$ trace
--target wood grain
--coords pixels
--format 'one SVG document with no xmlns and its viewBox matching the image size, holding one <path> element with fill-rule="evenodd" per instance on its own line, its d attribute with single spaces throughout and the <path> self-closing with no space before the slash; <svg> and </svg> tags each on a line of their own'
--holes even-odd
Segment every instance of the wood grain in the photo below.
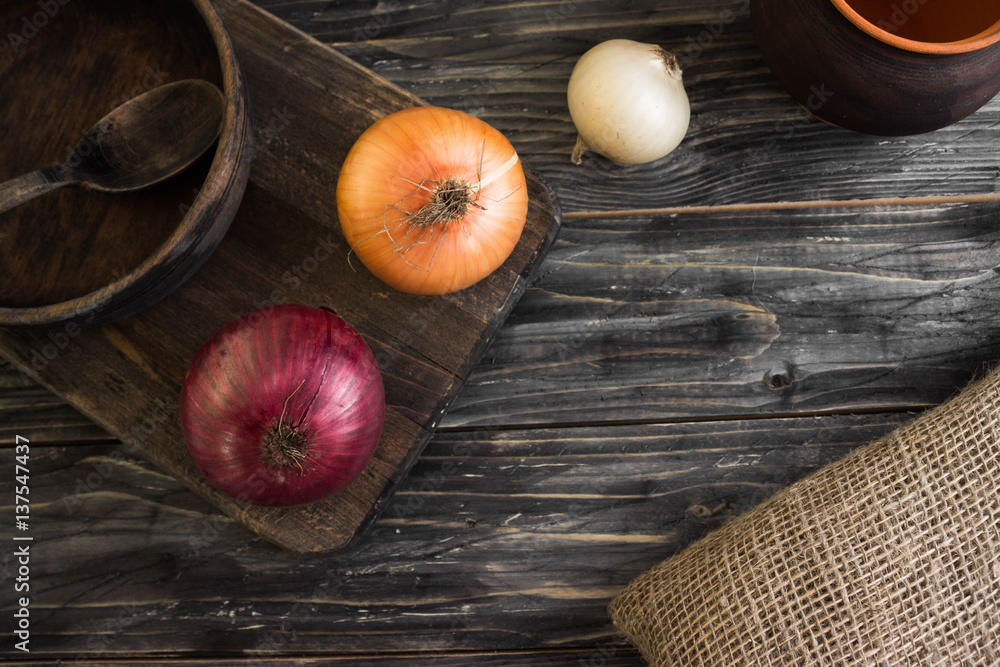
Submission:
<svg viewBox="0 0 1000 667">
<path fill-rule="evenodd" d="M 446 656 L 428 656 L 417 653 L 397 654 L 366 654 L 362 656 L 326 656 L 319 658 L 290 657 L 281 659 L 282 667 L 382 667 L 403 664 L 413 667 L 499 667 L 537 666 L 542 667 L 579 667 L 583 665 L 600 665 L 604 667 L 640 667 L 645 664 L 638 653 L 626 647 L 609 644 L 591 649 L 577 650 L 461 652 Z M 73 663 L 79 665 L 99 665 L 103 667 L 134 667 L 138 664 L 168 664 L 174 667 L 201 667 L 207 663 L 202 660 L 171 660 L 162 663 L 152 662 L 137 663 L 133 660 L 105 660 L 93 661 L 82 659 Z M 255 662 L 254 658 L 244 659 L 211 660 L 212 667 L 244 667 Z M 24 662 L 7 662 L 13 667 L 31 667 L 38 663 Z M 268 662 L 258 661 L 265 666 Z"/>
<path fill-rule="evenodd" d="M 4 447 L 14 442 L 16 434 L 32 433 L 31 439 L 40 445 L 48 443 L 69 444 L 78 443 L 111 442 L 116 440 L 102 429 L 69 405 L 66 401 L 38 384 L 28 376 L 13 368 L 8 362 L 0 360 L 0 442 Z"/>
<path fill-rule="evenodd" d="M 558 206 L 546 186 L 529 174 L 529 215 L 519 243 L 505 264 L 474 287 L 443 297 L 417 297 L 390 290 L 365 270 L 348 264 L 348 247 L 337 224 L 333 185 L 345 154 L 375 117 L 421 102 L 243 1 L 226 4 L 224 15 L 244 67 L 256 114 L 258 137 L 255 162 L 241 210 L 225 240 L 195 278 L 165 300 L 138 315 L 98 329 L 55 331 L 65 345 L 53 342 L 50 332 L 0 331 L 0 351 L 18 367 L 67 399 L 71 404 L 269 540 L 301 553 L 342 549 L 369 524 L 421 450 L 465 378 L 527 284 L 528 278 L 558 230 Z M 213 489 L 198 471 L 187 452 L 176 415 L 181 383 L 194 354 L 216 329 L 258 308 L 265 312 L 279 302 L 332 307 L 365 337 L 382 371 L 386 387 L 387 414 L 381 443 L 369 465 L 352 485 L 330 500 L 304 507 L 282 509 L 247 506 Z M 336 80 L 344 88 L 332 96 L 326 84 Z"/>
<path fill-rule="evenodd" d="M 0 57 L 0 96 L 7 100 L 0 119 L 6 138 L 0 180 L 61 163 L 79 164 L 95 149 L 83 135 L 111 110 L 141 94 L 184 79 L 204 79 L 222 89 L 227 100 L 217 146 L 177 177 L 138 192 L 111 195 L 83 188 L 69 188 L 29 202 L 0 216 L 0 240 L 5 240 L 5 261 L 0 264 L 0 324 L 63 329 L 68 333 L 134 313 L 172 291 L 203 264 L 227 230 L 241 198 L 249 170 L 251 120 L 244 83 L 230 41 L 208 0 L 136 2 L 108 2 L 40 4 L 18 0 L 0 3 L 0 24 L 19 27 L 5 36 L 9 46 Z"/>
<path fill-rule="evenodd" d="M 655 3 L 620 0 L 549 0 L 518 4 L 515 12 L 497 2 L 437 0 L 417 3 L 294 2 L 259 0 L 261 6 L 315 35 L 381 75 L 433 103 L 472 112 L 502 130 L 555 189 L 566 212 L 789 201 L 866 199 L 887 196 L 997 194 L 1000 170 L 994 145 L 1000 123 L 1000 98 L 958 124 L 922 136 L 890 139 L 871 137 L 828 126 L 810 116 L 782 89 L 763 61 L 751 30 L 748 0 L 669 0 Z M 576 136 L 566 106 L 566 84 L 576 60 L 592 45 L 611 37 L 658 43 L 679 55 L 693 112 L 688 136 L 677 150 L 654 164 L 624 168 L 590 155 L 577 167 L 568 161 Z"/>
<path fill-rule="evenodd" d="M 255 662 L 260 655 L 324 664 L 538 664 L 561 651 L 557 665 L 642 665 L 607 624 L 606 603 L 621 584 L 751 503 L 908 417 L 895 411 L 939 401 L 997 355 L 991 269 L 997 265 L 992 203 L 885 208 L 873 198 L 920 195 L 967 197 L 996 194 L 1000 170 L 993 146 L 1000 112 L 997 100 L 951 129 L 904 140 L 880 141 L 836 131 L 806 116 L 781 89 L 758 56 L 742 0 L 484 2 L 477 0 L 366 1 L 258 0 L 260 4 L 429 102 L 471 111 L 503 130 L 556 191 L 570 216 L 655 207 L 850 200 L 852 207 L 685 212 L 569 220 L 537 277 L 466 384 L 445 422 L 372 530 L 350 552 L 334 557 L 286 557 L 129 452 L 106 481 L 100 472 L 118 449 L 88 445 L 56 448 L 47 457 L 37 525 L 52 544 L 39 553 L 45 633 L 38 636 L 39 659 L 169 663 Z M 625 37 L 668 44 L 681 53 L 729 8 L 735 19 L 684 69 L 696 114 L 685 146 L 660 164 L 624 170 L 590 158 L 579 168 L 567 162 L 574 138 L 565 107 L 565 83 L 576 57 L 602 38 Z M 6 433 L 28 434 L 33 414 L 49 414 L 51 399 L 35 388 L 38 413 L 25 403 L 7 413 Z M 282 133 L 264 133 L 272 111 L 258 109 L 258 126 L 271 151 L 282 151 Z M 746 413 L 801 417 L 713 423 Z M 321 96 L 334 86 L 318 76 L 311 79 L 310 96 Z M 66 438 L 74 441 L 78 417 L 66 415 Z M 257 194 L 263 209 L 284 198 Z M 301 188 L 302 201 L 330 195 Z M 873 414 L 812 417 L 852 409 Z M 324 163 L 318 157 L 299 166 L 306 172 Z M 61 503 L 66 495 L 81 500 L 68 511 Z M 269 157 L 272 168 L 293 151 Z M 46 427 L 58 442 L 61 423 Z M 89 478 L 100 486 L 74 490 Z"/>
<path fill-rule="evenodd" d="M 447 426 L 550 424 L 701 418 L 723 415 L 780 414 L 904 408 L 939 403 L 1000 355 L 997 333 L 1000 241 L 995 225 L 997 204 L 976 205 L 758 212 L 567 220 L 543 268 L 444 421 Z"/>
<path fill-rule="evenodd" d="M 294 557 L 259 540 L 173 479 L 120 447 L 88 446 L 38 448 L 32 457 L 32 581 L 39 584 L 33 599 L 33 658 L 107 660 L 141 655 L 150 658 L 263 658 L 270 655 L 320 656 L 377 653 L 543 650 L 609 651 L 621 658 L 629 656 L 604 613 L 608 602 L 632 577 L 783 486 L 910 418 L 907 414 L 558 429 L 439 432 L 363 542 L 339 556 Z M 0 465 L 9 466 L 14 452 L 0 451 Z"/>
<path fill-rule="evenodd" d="M 1000 240 L 995 228 L 997 204 L 759 212 L 574 220 L 566 221 L 541 270 L 443 419 L 445 427 L 673 420 L 726 416 L 906 409 L 939 403 L 1000 355 L 997 300 Z M 237 225 L 232 236 L 265 247 L 271 240 Z M 424 405 L 427 397 L 417 392 L 414 407 Z M 391 370 L 400 379 L 415 370 Z M 253 262 L 268 266 L 259 253 Z M 430 382 L 426 367 L 420 383 Z M 398 395 L 393 404 L 406 405 Z"/>
</svg>

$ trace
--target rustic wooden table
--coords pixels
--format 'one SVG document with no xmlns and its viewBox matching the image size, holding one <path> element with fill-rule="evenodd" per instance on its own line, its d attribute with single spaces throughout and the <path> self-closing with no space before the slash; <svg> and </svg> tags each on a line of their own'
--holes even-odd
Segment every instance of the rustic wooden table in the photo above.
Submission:
<svg viewBox="0 0 1000 667">
<path fill-rule="evenodd" d="M 257 0 L 257 4 L 431 103 L 472 112 L 501 129 L 562 199 L 564 227 L 541 269 L 410 474 L 373 528 L 346 553 L 323 557 L 292 556 L 256 537 L 146 462 L 134 457 L 66 404 L 6 364 L 0 365 L 0 429 L 4 522 L 12 522 L 15 435 L 32 441 L 31 654 L 19 653 L 7 633 L 0 658 L 108 664 L 244 664 L 287 656 L 299 665 L 641 665 L 641 661 L 607 621 L 606 604 L 633 577 L 773 492 L 943 400 L 1000 356 L 999 235 L 994 228 L 1000 190 L 1000 99 L 955 126 L 925 136 L 892 139 L 861 136 L 829 127 L 809 117 L 780 90 L 757 53 L 746 0 L 488 2 L 483 0 L 359 1 Z M 674 155 L 648 166 L 623 168 L 591 155 L 576 167 L 568 159 L 575 137 L 565 104 L 565 83 L 579 54 L 613 36 L 658 43 L 681 56 L 694 113 L 689 135 Z M 19 566 L 10 540 L 0 553 L 1 603 L 9 632 Z"/>
</svg>

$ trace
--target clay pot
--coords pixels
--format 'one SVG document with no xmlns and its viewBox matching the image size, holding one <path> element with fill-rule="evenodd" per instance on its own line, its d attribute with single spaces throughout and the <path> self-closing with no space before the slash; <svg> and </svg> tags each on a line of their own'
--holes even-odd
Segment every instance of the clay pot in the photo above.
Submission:
<svg viewBox="0 0 1000 667">
<path fill-rule="evenodd" d="M 810 113 L 831 124 L 868 134 L 895 136 L 918 134 L 938 129 L 958 121 L 980 108 L 1000 91 L 1000 2 L 993 0 L 754 0 L 751 12 L 753 28 L 764 59 L 784 88 Z"/>
</svg>

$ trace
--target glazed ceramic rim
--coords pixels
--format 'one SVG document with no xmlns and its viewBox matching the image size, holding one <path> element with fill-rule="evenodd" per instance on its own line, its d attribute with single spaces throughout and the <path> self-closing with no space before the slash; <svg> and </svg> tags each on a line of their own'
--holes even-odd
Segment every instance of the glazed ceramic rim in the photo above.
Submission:
<svg viewBox="0 0 1000 667">
<path fill-rule="evenodd" d="M 849 0 L 830 0 L 835 7 L 853 24 L 866 33 L 882 42 L 901 49 L 914 52 L 933 54 L 955 54 L 972 52 L 992 45 L 1000 41 L 1000 19 L 986 29 L 965 39 L 949 42 L 924 42 L 900 37 L 877 26 L 861 15 L 849 4 Z"/>
</svg>

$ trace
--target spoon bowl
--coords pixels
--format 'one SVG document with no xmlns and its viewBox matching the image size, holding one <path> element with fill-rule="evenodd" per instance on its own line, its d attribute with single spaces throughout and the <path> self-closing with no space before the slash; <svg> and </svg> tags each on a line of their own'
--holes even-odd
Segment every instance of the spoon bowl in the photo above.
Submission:
<svg viewBox="0 0 1000 667">
<path fill-rule="evenodd" d="M 111 193 L 127 192 L 145 188 L 165 180 L 186 169 L 208 150 L 218 137 L 225 109 L 225 99 L 217 87 L 207 81 L 192 79 L 167 84 L 140 95 L 113 110 L 86 133 L 65 162 L 29 173 L 0 185 L 0 213 L 53 190 L 74 185 Z"/>
<path fill-rule="evenodd" d="M 225 111 L 225 97 L 216 86 L 206 81 L 191 79 L 164 85 L 143 94 L 117 108 L 97 124 L 78 145 L 73 154 L 81 157 L 71 169 L 72 174 L 86 187 L 112 193 L 124 192 L 144 188 L 167 179 L 186 169 L 210 148 L 219 135 Z"/>
</svg>

